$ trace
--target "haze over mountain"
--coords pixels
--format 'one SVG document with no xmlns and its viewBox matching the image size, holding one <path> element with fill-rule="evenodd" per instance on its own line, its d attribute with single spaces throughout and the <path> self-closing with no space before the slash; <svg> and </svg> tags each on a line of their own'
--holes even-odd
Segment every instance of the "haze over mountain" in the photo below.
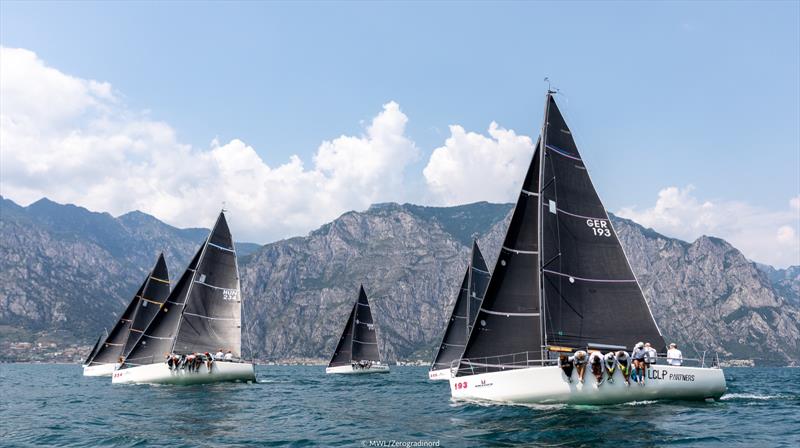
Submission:
<svg viewBox="0 0 800 448">
<path fill-rule="evenodd" d="M 493 268 L 512 205 L 480 203 L 451 207 L 428 207 L 391 203 L 375 205 L 363 212 L 349 212 L 307 235 L 263 245 L 237 244 L 245 309 L 245 346 L 251 345 L 254 356 L 265 360 L 301 357 L 328 358 L 361 282 L 365 286 L 374 310 L 384 357 L 389 359 L 428 358 L 439 340 L 467 260 L 472 237 L 477 237 L 489 264 Z M 102 328 L 111 326 L 160 252 L 164 251 L 173 281 L 207 233 L 206 229 L 177 229 L 141 212 L 133 212 L 117 217 L 43 199 L 25 208 L 3 198 L 0 211 L 0 343 L 54 341 L 59 346 L 92 343 Z M 631 221 L 611 217 L 659 325 L 668 340 L 678 341 L 687 357 L 707 349 L 733 359 L 754 359 L 757 364 L 788 364 L 800 357 L 800 267 L 777 269 L 752 263 L 726 241 L 706 236 L 690 243 L 660 235 Z M 236 216 L 230 216 L 231 228 L 236 235 Z M 11 359 L 25 358 L 17 352 Z"/>
</svg>

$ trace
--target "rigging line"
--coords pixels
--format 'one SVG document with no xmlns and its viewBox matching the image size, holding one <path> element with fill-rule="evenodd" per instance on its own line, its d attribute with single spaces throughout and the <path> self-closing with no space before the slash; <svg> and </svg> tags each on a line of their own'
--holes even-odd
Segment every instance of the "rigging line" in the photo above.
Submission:
<svg viewBox="0 0 800 448">
<path fill-rule="evenodd" d="M 576 214 L 568 212 L 562 209 L 557 207 L 556 210 L 561 213 L 571 216 L 583 219 L 589 219 L 596 220 L 607 221 L 610 219 L 606 218 L 602 218 L 586 216 Z"/>
<path fill-rule="evenodd" d="M 482 307 L 479 310 L 487 314 L 494 315 L 509 317 L 533 317 L 540 316 L 540 313 L 527 313 L 507 312 L 503 312 L 488 310 Z"/>
<path fill-rule="evenodd" d="M 552 258 L 542 265 L 542 270 L 546 270 L 544 268 L 561 256 L 561 254 L 560 252 L 555 255 Z M 560 243 L 559 244 L 560 246 Z"/>
<path fill-rule="evenodd" d="M 208 245 L 221 250 L 233 253 L 235 253 L 235 250 L 233 249 L 222 246 L 212 243 L 210 241 L 207 243 Z"/>
<path fill-rule="evenodd" d="M 571 155 L 565 151 L 551 145 L 547 144 L 545 147 L 565 157 L 582 162 L 583 161 L 579 158 Z"/>
<path fill-rule="evenodd" d="M 537 251 L 528 251 L 522 250 L 512 249 L 506 246 L 502 246 L 502 249 L 518 254 L 531 255 L 537 255 L 540 253 Z"/>
<path fill-rule="evenodd" d="M 558 295 L 562 300 L 562 302 L 566 304 L 577 315 L 582 319 L 583 319 L 583 315 L 574 307 L 572 305 L 563 294 L 562 294 L 560 290 L 554 283 L 551 279 L 545 277 L 546 280 L 551 284 L 558 294 Z"/>
<path fill-rule="evenodd" d="M 197 317 L 209 320 L 214 320 L 233 321 L 237 321 L 240 319 L 232 318 L 228 318 L 212 317 L 186 312 L 182 314 L 185 315 Z"/>
<path fill-rule="evenodd" d="M 579 280 L 590 282 L 609 283 L 634 283 L 637 281 L 634 279 L 590 279 L 586 278 L 578 277 L 568 274 L 546 269 L 543 269 L 543 272 Z"/>
</svg>

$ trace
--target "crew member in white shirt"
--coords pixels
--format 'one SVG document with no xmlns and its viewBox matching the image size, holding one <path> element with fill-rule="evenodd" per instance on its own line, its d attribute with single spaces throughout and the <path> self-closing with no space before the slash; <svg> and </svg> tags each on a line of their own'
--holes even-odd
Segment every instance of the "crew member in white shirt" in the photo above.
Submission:
<svg viewBox="0 0 800 448">
<path fill-rule="evenodd" d="M 682 357 L 682 353 L 677 347 L 676 343 L 671 343 L 667 352 L 667 363 L 670 365 L 678 366 L 682 365 L 683 358 Z"/>
</svg>

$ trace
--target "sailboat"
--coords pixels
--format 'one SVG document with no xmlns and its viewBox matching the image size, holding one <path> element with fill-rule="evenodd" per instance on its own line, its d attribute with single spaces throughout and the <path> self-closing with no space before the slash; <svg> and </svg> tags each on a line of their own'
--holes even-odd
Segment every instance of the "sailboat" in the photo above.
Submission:
<svg viewBox="0 0 800 448">
<path fill-rule="evenodd" d="M 429 371 L 429 380 L 448 380 L 451 375 L 451 363 L 461 357 L 481 305 L 490 276 L 488 268 L 476 241 L 473 241 L 470 263 L 467 267 L 446 329 L 441 343 Z"/>
<path fill-rule="evenodd" d="M 326 374 L 352 374 L 389 373 L 389 365 L 380 361 L 376 330 L 369 303 L 363 285 L 361 285 L 358 296 L 354 304 L 335 351 L 326 369 Z"/>
<path fill-rule="evenodd" d="M 583 383 L 559 365 L 558 355 L 576 351 L 627 351 L 638 341 L 648 341 L 662 353 L 665 348 L 665 341 L 655 321 L 606 211 L 591 181 L 585 164 L 553 96 L 554 92 L 548 89 L 542 130 L 478 316 L 461 359 L 454 363 L 455 373 L 450 379 L 451 395 L 457 399 L 510 403 L 546 403 L 609 404 L 643 400 L 674 399 L 718 399 L 727 390 L 724 375 L 719 367 L 664 365 L 661 358 L 647 369 L 644 384 L 626 383 L 619 368 L 615 369 L 610 381 L 598 382 L 588 368 Z"/>
<path fill-rule="evenodd" d="M 101 344 L 97 344 L 83 365 L 83 376 L 110 376 L 120 365 L 121 360 L 124 356 L 124 351 L 126 344 L 130 339 L 132 324 L 139 314 L 145 315 L 151 309 L 163 303 L 169 292 L 169 282 L 167 266 L 161 253 L 152 270 L 145 279 L 117 322 Z"/>
<path fill-rule="evenodd" d="M 235 247 L 224 213 L 221 212 L 207 239 L 196 253 L 162 306 L 141 334 L 125 358 L 122 365 L 112 376 L 112 384 L 133 383 L 195 384 L 229 381 L 255 381 L 254 366 L 241 360 L 241 296 L 239 275 Z M 165 362 L 167 357 L 205 353 L 217 353 L 220 349 L 231 353 L 227 360 L 215 359 L 209 369 L 205 363 L 198 369 L 192 369 L 186 366 L 172 368 Z"/>
</svg>

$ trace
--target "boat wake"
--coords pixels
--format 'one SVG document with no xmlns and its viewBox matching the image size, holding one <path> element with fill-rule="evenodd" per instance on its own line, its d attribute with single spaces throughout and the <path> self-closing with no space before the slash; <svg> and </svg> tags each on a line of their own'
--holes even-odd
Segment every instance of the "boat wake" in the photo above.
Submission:
<svg viewBox="0 0 800 448">
<path fill-rule="evenodd" d="M 767 395 L 748 393 L 732 393 L 726 394 L 719 399 L 723 401 L 738 400 L 770 400 L 774 399 L 787 398 L 787 396 L 781 395 Z"/>
</svg>

